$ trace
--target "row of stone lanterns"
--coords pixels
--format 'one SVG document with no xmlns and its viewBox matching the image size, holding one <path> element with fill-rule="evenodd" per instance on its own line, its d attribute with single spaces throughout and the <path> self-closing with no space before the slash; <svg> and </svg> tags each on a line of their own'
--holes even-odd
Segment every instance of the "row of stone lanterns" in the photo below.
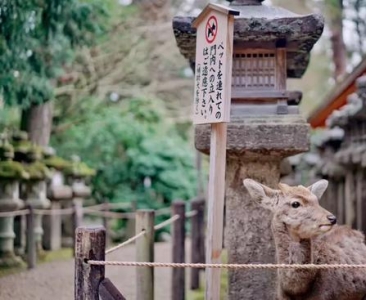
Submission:
<svg viewBox="0 0 366 300">
<path fill-rule="evenodd" d="M 348 104 L 343 107 L 339 110 L 334 111 L 327 121 L 327 126 L 333 130 L 337 128 L 344 130 L 344 137 L 340 145 L 339 149 L 334 149 L 334 153 L 332 161 L 334 168 L 323 172 L 329 176 L 331 185 L 335 183 L 339 189 L 331 188 L 328 193 L 336 192 L 333 199 L 338 205 L 337 210 L 341 221 L 350 226 L 366 232 L 366 190 L 364 187 L 366 184 L 366 89 L 366 76 L 362 76 L 357 79 L 356 83 L 357 91 L 348 97 Z"/>
<path fill-rule="evenodd" d="M 243 186 L 243 179 L 251 178 L 269 186 L 276 187 L 280 176 L 280 164 L 282 159 L 308 150 L 309 126 L 303 117 L 299 115 L 297 103 L 292 98 L 286 88 L 286 78 L 301 78 L 308 65 L 310 50 L 322 34 L 324 23 L 322 16 L 314 15 L 300 16 L 286 10 L 261 4 L 262 0 L 232 0 L 229 7 L 241 13 L 234 21 L 234 35 L 231 110 L 231 121 L 227 127 L 226 212 L 225 244 L 228 250 L 228 263 L 275 263 L 275 250 L 270 227 L 271 214 L 254 203 Z M 276 276 L 271 272 L 260 270 L 245 272 L 233 269 L 229 271 L 229 299 L 274 299 Z M 195 18 L 181 16 L 173 18 L 173 28 L 177 44 L 182 54 L 194 69 L 196 53 L 196 30 L 191 26 Z M 210 125 L 198 125 L 195 129 L 195 144 L 199 152 L 210 154 Z"/>
<path fill-rule="evenodd" d="M 61 216 L 57 214 L 57 209 L 61 208 L 61 202 L 71 203 L 73 199 L 80 205 L 80 179 L 92 176 L 95 172 L 77 160 L 69 162 L 57 157 L 52 149 L 44 149 L 31 144 L 28 140 L 27 133 L 19 132 L 11 135 L 3 134 L 0 146 L 0 213 L 16 211 L 29 205 L 38 210 L 50 209 L 51 213 L 44 216 L 40 214 L 34 214 L 34 229 L 38 254 L 42 256 L 43 250 L 58 250 L 61 246 Z M 0 266 L 15 266 L 23 263 L 15 254 L 21 256 L 25 254 L 25 235 L 26 229 L 25 216 L 18 216 L 0 217 Z M 82 193 L 81 197 L 88 197 L 91 189 L 85 185 L 86 181 L 82 180 L 84 186 L 82 190 L 87 192 Z M 65 223 L 70 224 L 71 216 L 67 216 Z M 68 180 L 69 186 L 64 184 L 64 175 Z"/>
</svg>

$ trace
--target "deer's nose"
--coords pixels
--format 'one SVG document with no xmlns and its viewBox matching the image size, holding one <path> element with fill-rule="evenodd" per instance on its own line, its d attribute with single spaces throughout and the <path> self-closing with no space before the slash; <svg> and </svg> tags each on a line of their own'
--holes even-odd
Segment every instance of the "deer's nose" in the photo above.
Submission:
<svg viewBox="0 0 366 300">
<path fill-rule="evenodd" d="M 335 224 L 337 223 L 337 220 L 335 216 L 333 215 L 328 215 L 327 218 L 333 226 Z"/>
</svg>

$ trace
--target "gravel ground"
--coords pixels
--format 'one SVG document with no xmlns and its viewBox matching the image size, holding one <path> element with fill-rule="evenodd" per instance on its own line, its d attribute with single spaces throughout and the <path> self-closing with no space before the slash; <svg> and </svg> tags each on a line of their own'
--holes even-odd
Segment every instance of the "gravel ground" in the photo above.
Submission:
<svg viewBox="0 0 366 300">
<path fill-rule="evenodd" d="M 73 259 L 66 261 L 54 262 L 40 265 L 36 269 L 0 278 L 0 300 L 69 300 L 74 299 L 73 291 L 74 265 Z M 135 267 L 106 266 L 106 275 L 117 287 L 128 300 L 135 299 Z M 171 291 L 170 287 L 171 269 L 167 268 L 156 268 L 155 273 L 155 299 L 170 299 L 170 295 Z M 108 255 L 108 260 L 114 260 L 135 261 L 135 252 L 134 245 L 129 245 Z M 155 261 L 162 262 L 171 262 L 171 246 L 167 243 L 157 243 L 155 246 Z"/>
</svg>

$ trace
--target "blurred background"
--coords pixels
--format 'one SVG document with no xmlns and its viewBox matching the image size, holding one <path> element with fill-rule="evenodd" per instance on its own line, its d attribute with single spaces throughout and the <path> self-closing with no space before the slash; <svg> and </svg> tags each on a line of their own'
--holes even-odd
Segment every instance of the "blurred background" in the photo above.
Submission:
<svg viewBox="0 0 366 300">
<path fill-rule="evenodd" d="M 38 0 L 2 0 L 0 6 L 0 107 L 0 131 L 27 131 L 30 142 L 43 146 L 51 146 L 59 156 L 68 159 L 75 155 L 97 172 L 91 181 L 93 199 L 97 202 L 127 202 L 136 201 L 138 208 L 158 208 L 168 206 L 174 198 L 190 199 L 202 189 L 197 170 L 199 166 L 193 144 L 193 133 L 191 121 L 191 107 L 193 96 L 193 72 L 177 48 L 173 34 L 171 22 L 174 15 L 197 15 L 206 4 L 205 0 Z M 289 88 L 304 91 L 301 112 L 308 117 L 326 98 L 329 93 L 361 62 L 366 50 L 366 0 L 268 0 L 263 3 L 278 5 L 300 14 L 316 12 L 324 15 L 326 22 L 325 32 L 313 50 L 310 65 L 302 80 L 289 80 Z M 203 161 L 203 173 L 207 172 L 207 161 Z"/>
</svg>

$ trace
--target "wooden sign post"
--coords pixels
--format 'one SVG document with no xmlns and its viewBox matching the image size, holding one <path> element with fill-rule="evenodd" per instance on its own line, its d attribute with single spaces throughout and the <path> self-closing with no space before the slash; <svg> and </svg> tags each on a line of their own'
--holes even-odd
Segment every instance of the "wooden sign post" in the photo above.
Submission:
<svg viewBox="0 0 366 300">
<path fill-rule="evenodd" d="M 231 89 L 232 69 L 233 45 L 234 16 L 239 14 L 239 12 L 220 5 L 209 4 L 195 20 L 191 26 L 197 29 L 194 102 L 193 120 L 194 124 L 211 124 L 210 168 L 208 194 L 208 216 L 206 250 L 206 263 L 221 263 L 221 259 L 223 232 L 223 219 L 225 187 L 226 152 L 227 130 L 227 124 L 230 120 Z M 206 273 L 206 287 L 205 300 L 220 300 L 220 280 L 221 270 L 207 268 Z"/>
</svg>

